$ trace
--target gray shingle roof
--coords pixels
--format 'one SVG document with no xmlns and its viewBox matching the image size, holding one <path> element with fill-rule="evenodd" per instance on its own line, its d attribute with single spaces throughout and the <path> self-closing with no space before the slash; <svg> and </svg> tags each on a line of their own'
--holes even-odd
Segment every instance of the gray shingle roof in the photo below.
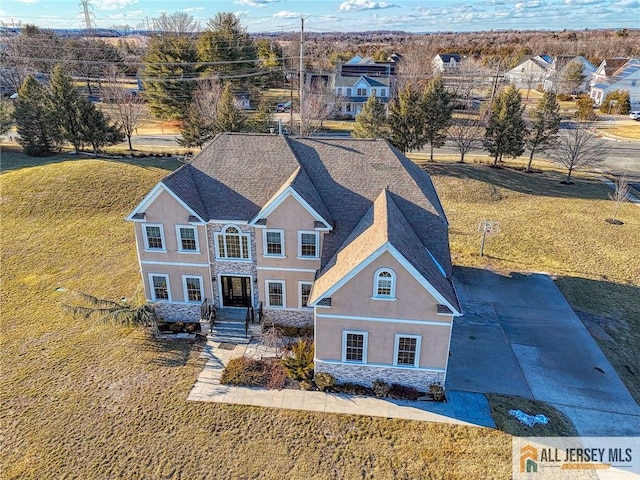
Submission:
<svg viewBox="0 0 640 480">
<path fill-rule="evenodd" d="M 384 140 L 341 138 L 302 138 L 255 134 L 220 134 L 189 164 L 182 167 L 161 181 L 206 220 L 251 220 L 287 181 L 326 221 L 333 222 L 333 230 L 325 236 L 321 258 L 321 268 L 325 267 L 359 224 L 384 187 L 391 192 L 394 204 L 424 247 L 430 251 L 450 280 L 451 270 L 447 220 L 429 175 Z M 415 262 L 426 261 L 423 255 Z"/>
<path fill-rule="evenodd" d="M 443 275 L 428 251 L 394 201 L 394 195 L 385 188 L 331 259 L 327 262 L 315 281 L 310 301 L 314 301 L 318 296 L 322 295 L 377 250 L 387 243 L 395 248 L 419 273 L 428 282 L 459 312 L 460 307 L 451 281 Z"/>
</svg>

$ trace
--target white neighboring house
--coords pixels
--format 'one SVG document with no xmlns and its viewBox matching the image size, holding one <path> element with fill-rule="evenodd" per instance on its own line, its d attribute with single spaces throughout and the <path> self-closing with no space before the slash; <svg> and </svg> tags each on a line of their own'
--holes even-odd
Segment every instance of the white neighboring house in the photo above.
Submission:
<svg viewBox="0 0 640 480">
<path fill-rule="evenodd" d="M 575 62 L 580 62 L 583 66 L 583 72 L 584 78 L 582 82 L 576 89 L 571 92 L 581 93 L 588 92 L 592 74 L 597 70 L 595 66 L 582 56 L 563 55 L 554 57 L 548 70 L 543 85 L 545 91 L 553 90 L 562 92 L 565 81 L 563 77 L 567 71 L 569 65 Z"/>
<path fill-rule="evenodd" d="M 344 76 L 336 77 L 335 84 L 335 89 L 336 95 L 342 97 L 341 108 L 340 114 L 354 118 L 360 113 L 364 105 L 371 96 L 375 96 L 385 105 L 389 103 L 390 89 L 390 77 L 371 77 L 363 75 L 357 78 Z"/>
<path fill-rule="evenodd" d="M 631 58 L 619 66 L 619 62 L 613 62 L 605 60 L 600 66 L 593 80 L 589 93 L 595 104 L 600 106 L 608 92 L 616 90 L 625 90 L 629 91 L 631 107 L 632 111 L 640 108 L 640 58 Z M 614 71 L 611 66 L 612 64 L 618 66 Z M 609 69 L 607 72 L 607 66 L 605 62 L 609 63 Z"/>
<path fill-rule="evenodd" d="M 543 56 L 538 55 L 534 56 L 526 56 L 512 69 L 506 72 L 504 76 L 507 80 L 518 88 L 536 88 L 538 84 L 543 84 L 546 75 L 550 66 L 549 58 Z"/>
<path fill-rule="evenodd" d="M 431 63 L 433 68 L 434 72 L 438 72 L 442 73 L 451 72 L 456 70 L 461 61 L 461 55 L 453 53 L 449 53 L 447 54 L 439 54 L 435 56 Z"/>
</svg>

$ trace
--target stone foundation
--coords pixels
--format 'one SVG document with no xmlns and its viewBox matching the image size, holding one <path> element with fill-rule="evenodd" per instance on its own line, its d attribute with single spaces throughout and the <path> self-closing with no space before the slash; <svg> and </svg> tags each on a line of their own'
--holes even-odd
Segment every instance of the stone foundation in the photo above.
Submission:
<svg viewBox="0 0 640 480">
<path fill-rule="evenodd" d="M 376 367 L 364 365 L 351 365 L 327 363 L 317 360 L 315 362 L 315 372 L 318 373 L 322 372 L 331 374 L 339 383 L 354 383 L 368 387 L 372 387 L 373 382 L 378 379 L 382 380 L 389 384 L 396 383 L 406 386 L 412 387 L 420 391 L 427 392 L 431 383 L 438 382 L 444 387 L 445 376 L 445 372 L 430 371 L 391 367 Z"/>
<path fill-rule="evenodd" d="M 291 310 L 265 309 L 264 312 L 264 324 L 267 325 L 273 323 L 284 326 L 298 327 L 313 326 L 314 322 L 313 311 Z"/>
<path fill-rule="evenodd" d="M 168 322 L 183 321 L 196 322 L 200 320 L 200 304 L 177 304 L 160 302 L 160 303 L 154 304 L 159 317 L 163 320 Z"/>
</svg>

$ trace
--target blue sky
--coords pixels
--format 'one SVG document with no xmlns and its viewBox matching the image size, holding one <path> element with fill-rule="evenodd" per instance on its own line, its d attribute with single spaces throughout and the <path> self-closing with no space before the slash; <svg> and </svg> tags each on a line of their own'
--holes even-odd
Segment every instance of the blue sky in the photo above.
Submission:
<svg viewBox="0 0 640 480">
<path fill-rule="evenodd" d="M 218 12 L 235 12 L 250 32 L 294 31 L 299 28 L 300 17 L 304 16 L 307 29 L 313 32 L 333 31 L 400 30 L 419 32 L 454 31 L 478 31 L 496 29 L 549 29 L 640 28 L 640 0 L 468 0 L 464 2 L 452 0 L 234 0 L 89 0 L 91 12 L 97 27 L 127 24 L 133 27 L 141 26 L 145 20 L 159 16 L 163 12 L 185 11 L 204 23 Z M 13 22 L 32 23 L 49 28 L 77 28 L 83 26 L 80 0 L 0 0 L 0 18 L 5 24 Z"/>
</svg>

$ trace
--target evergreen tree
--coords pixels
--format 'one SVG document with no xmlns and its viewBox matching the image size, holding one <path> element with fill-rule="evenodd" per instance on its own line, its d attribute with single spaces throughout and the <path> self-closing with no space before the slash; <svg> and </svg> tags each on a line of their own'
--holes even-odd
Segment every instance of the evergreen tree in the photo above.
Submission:
<svg viewBox="0 0 640 480">
<path fill-rule="evenodd" d="M 423 94 L 421 105 L 423 112 L 423 117 L 424 127 L 423 134 L 424 138 L 430 145 L 430 160 L 433 160 L 433 151 L 434 147 L 440 147 L 444 146 L 446 138 L 446 132 L 452 121 L 453 105 L 450 95 L 445 89 L 444 83 L 442 77 L 437 76 L 429 82 Z"/>
<path fill-rule="evenodd" d="M 94 154 L 97 154 L 99 149 L 104 146 L 116 144 L 124 141 L 125 137 L 124 133 L 117 127 L 109 124 L 107 117 L 91 103 L 86 100 L 81 103 L 79 116 L 82 126 L 81 136 L 83 142 L 92 146 Z"/>
<path fill-rule="evenodd" d="M 512 84 L 499 94 L 493 104 L 485 135 L 484 143 L 485 147 L 494 158 L 494 165 L 497 165 L 498 160 L 504 155 L 510 156 L 515 158 L 524 152 L 524 145 L 525 123 L 522 114 L 522 97 L 516 88 Z"/>
<path fill-rule="evenodd" d="M 352 136 L 359 138 L 387 138 L 389 133 L 386 116 L 385 105 L 375 96 L 370 96 L 355 120 Z"/>
<path fill-rule="evenodd" d="M 593 110 L 594 109 L 593 100 L 589 97 L 585 96 L 578 99 L 576 103 L 577 107 L 576 116 L 579 121 L 591 121 L 595 119 L 596 115 Z"/>
<path fill-rule="evenodd" d="M 11 125 L 13 121 L 13 115 L 9 107 L 8 102 L 0 101 L 0 134 L 6 134 L 10 129 Z"/>
<path fill-rule="evenodd" d="M 562 93 L 566 93 L 570 94 L 578 90 L 586 77 L 584 73 L 584 64 L 578 60 L 574 60 L 565 66 L 561 73 L 561 77 Z"/>
<path fill-rule="evenodd" d="M 600 107 L 600 112 L 607 114 L 612 113 L 625 115 L 629 114 L 631 110 L 630 95 L 628 90 L 614 90 L 607 93 Z"/>
<path fill-rule="evenodd" d="M 50 154 L 57 150 L 62 140 L 58 126 L 58 122 L 51 97 L 47 89 L 35 80 L 32 76 L 28 76 L 18 92 L 19 97 L 15 104 L 14 114 L 17 126 L 18 140 L 27 155 L 34 156 L 42 156 Z"/>
<path fill-rule="evenodd" d="M 59 64 L 54 67 L 49 87 L 53 104 L 58 120 L 59 127 L 64 139 L 72 144 L 76 153 L 81 149 L 83 137 L 81 119 L 81 111 L 84 105 L 87 100 L 82 97 L 78 90 L 73 84 L 71 77 L 65 73 L 61 65 Z"/>
<path fill-rule="evenodd" d="M 256 48 L 251 38 L 242 26 L 238 17 L 232 13 L 219 13 L 208 22 L 206 31 L 201 34 L 197 43 L 197 50 L 200 61 L 204 63 L 204 71 L 210 74 L 216 74 L 221 78 L 230 80 L 236 85 L 243 83 L 242 79 L 232 77 L 244 74 L 255 69 L 256 62 L 230 63 L 244 60 L 255 61 L 257 57 Z"/>
<path fill-rule="evenodd" d="M 390 139 L 394 146 L 404 153 L 411 150 L 422 147 L 425 143 L 422 134 L 424 127 L 423 111 L 420 107 L 420 95 L 411 85 L 407 85 L 399 93 L 397 97 L 391 104 L 389 117 L 390 135 Z"/>
<path fill-rule="evenodd" d="M 245 118 L 240 110 L 237 106 L 232 92 L 230 83 L 227 83 L 224 87 L 220 101 L 218 105 L 217 117 L 215 123 L 215 127 L 216 133 L 223 132 L 242 132 L 245 128 Z"/>
<path fill-rule="evenodd" d="M 256 112 L 250 122 L 250 127 L 252 131 L 260 133 L 268 133 L 270 129 L 274 127 L 274 121 L 272 112 L 270 110 L 269 104 L 265 97 L 262 97 L 258 105 Z"/>
<path fill-rule="evenodd" d="M 203 117 L 198 109 L 191 108 L 186 117 L 180 130 L 181 137 L 178 141 L 179 144 L 185 147 L 197 147 L 202 148 L 203 145 L 213 138 L 215 134 L 215 126 L 208 122 Z"/>
<path fill-rule="evenodd" d="M 278 43 L 265 39 L 261 39 L 256 42 L 256 52 L 260 68 L 270 71 L 266 76 L 261 77 L 263 83 L 270 83 L 274 85 L 281 85 L 282 83 L 284 72 L 282 69 L 283 65 L 283 50 Z"/>
<path fill-rule="evenodd" d="M 537 152 L 543 152 L 552 146 L 558 135 L 559 127 L 561 118 L 559 112 L 560 108 L 556 98 L 556 93 L 552 91 L 546 91 L 540 99 L 537 104 L 529 113 L 529 120 L 525 138 L 525 145 L 530 151 L 530 155 L 526 171 L 530 173 L 534 154 Z"/>
<path fill-rule="evenodd" d="M 164 32 L 152 37 L 149 41 L 147 51 L 143 58 L 144 63 L 143 74 L 144 96 L 147 100 L 149 109 L 154 117 L 164 119 L 184 119 L 191 101 L 196 82 L 192 81 L 199 76 L 199 70 L 197 50 L 194 42 L 190 35 L 184 33 Z"/>
</svg>

